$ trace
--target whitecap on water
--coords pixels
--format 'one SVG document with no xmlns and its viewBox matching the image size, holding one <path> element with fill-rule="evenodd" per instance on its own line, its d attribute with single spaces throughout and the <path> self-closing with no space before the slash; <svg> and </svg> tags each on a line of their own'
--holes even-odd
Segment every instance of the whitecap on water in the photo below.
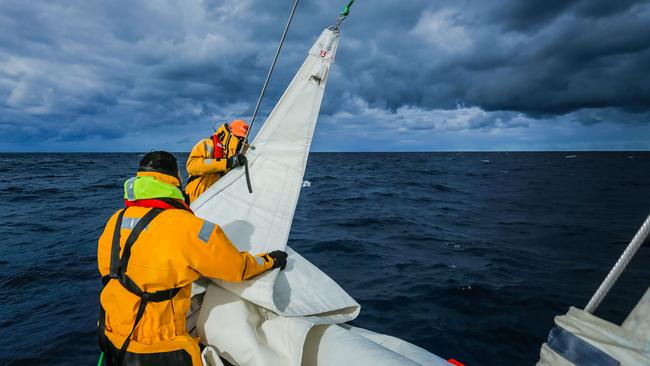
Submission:
<svg viewBox="0 0 650 366">
<path fill-rule="evenodd" d="M 311 182 L 309 181 L 304 181 L 303 180 L 302 185 L 303 188 L 307 187 L 311 187 Z"/>
<path fill-rule="evenodd" d="M 446 242 L 441 244 L 441 247 L 445 248 L 449 248 L 450 247 L 454 249 L 460 249 L 463 247 L 459 244 L 458 244 L 451 242 Z"/>
</svg>

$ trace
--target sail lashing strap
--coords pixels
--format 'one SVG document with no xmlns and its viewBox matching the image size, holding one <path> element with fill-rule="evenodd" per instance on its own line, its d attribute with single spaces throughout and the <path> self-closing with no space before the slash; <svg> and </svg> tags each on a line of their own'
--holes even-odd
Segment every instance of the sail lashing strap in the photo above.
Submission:
<svg viewBox="0 0 650 366">
<path fill-rule="evenodd" d="M 576 365 L 613 366 L 617 366 L 621 363 L 613 357 L 596 347 L 559 326 L 555 326 L 550 332 L 547 341 L 548 346 L 565 359 Z"/>
</svg>

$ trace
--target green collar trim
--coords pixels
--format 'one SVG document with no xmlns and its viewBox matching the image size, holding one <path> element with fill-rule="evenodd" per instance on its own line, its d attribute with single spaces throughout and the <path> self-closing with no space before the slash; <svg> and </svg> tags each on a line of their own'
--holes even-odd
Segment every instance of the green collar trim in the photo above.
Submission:
<svg viewBox="0 0 650 366">
<path fill-rule="evenodd" d="M 146 199 L 165 198 L 170 198 L 183 201 L 184 197 L 180 189 L 174 185 L 159 181 L 152 177 L 146 176 L 137 176 L 126 181 L 124 185 L 124 199 L 130 201 Z"/>
</svg>

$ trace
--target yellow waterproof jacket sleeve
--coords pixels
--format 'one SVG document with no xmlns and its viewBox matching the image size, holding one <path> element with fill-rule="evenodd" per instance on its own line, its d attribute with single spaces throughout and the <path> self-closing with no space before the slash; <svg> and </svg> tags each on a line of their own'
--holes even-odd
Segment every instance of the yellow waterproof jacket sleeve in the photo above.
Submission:
<svg viewBox="0 0 650 366">
<path fill-rule="evenodd" d="M 214 146 L 212 139 L 206 138 L 201 140 L 194 146 L 186 163 L 186 170 L 190 176 L 201 176 L 207 174 L 224 173 L 227 171 L 226 158 L 218 159 L 213 159 L 213 152 Z"/>
<path fill-rule="evenodd" d="M 250 278 L 271 268 L 275 262 L 266 253 L 255 255 L 239 251 L 229 239 L 218 225 L 201 219 L 189 212 L 181 210 L 166 210 L 150 224 L 133 246 L 128 273 L 145 291 L 154 291 L 187 285 L 201 276 L 222 279 L 228 281 L 239 281 Z M 98 244 L 98 266 L 101 274 L 105 276 L 109 272 L 111 246 L 114 226 L 117 216 L 117 212 L 109 220 Z M 121 236 L 121 252 L 129 232 L 128 225 L 143 216 L 150 209 L 138 207 L 132 207 L 126 210 Z"/>
<path fill-rule="evenodd" d="M 231 282 L 237 282 L 248 279 L 265 271 L 271 268 L 275 262 L 265 253 L 258 255 L 252 255 L 247 252 L 240 252 L 232 243 L 219 226 L 207 221 L 201 220 L 202 222 L 191 247 L 188 246 L 189 251 L 186 253 L 191 267 L 203 276 L 220 279 Z"/>
<path fill-rule="evenodd" d="M 142 353 L 157 353 L 183 349 L 190 355 L 195 366 L 201 365 L 200 350 L 197 341 L 188 334 L 186 316 L 190 307 L 191 283 L 202 275 L 229 281 L 240 281 L 264 272 L 273 266 L 273 260 L 266 255 L 256 256 L 238 250 L 217 225 L 207 222 L 184 210 L 172 209 L 161 213 L 143 230 L 131 249 L 127 274 L 141 290 L 149 292 L 181 288 L 177 295 L 168 301 L 148 303 L 140 321 L 132 334 L 129 352 Z M 101 293 L 100 300 L 105 313 L 105 333 L 109 341 L 118 348 L 133 329 L 140 298 L 127 290 L 116 280 L 109 280 Z M 110 272 L 111 249 L 118 213 L 115 213 L 109 220 L 98 242 L 98 269 L 103 277 Z M 136 223 L 151 209 L 143 207 L 129 207 L 124 213 L 120 231 L 120 258 L 126 241 Z"/>
</svg>

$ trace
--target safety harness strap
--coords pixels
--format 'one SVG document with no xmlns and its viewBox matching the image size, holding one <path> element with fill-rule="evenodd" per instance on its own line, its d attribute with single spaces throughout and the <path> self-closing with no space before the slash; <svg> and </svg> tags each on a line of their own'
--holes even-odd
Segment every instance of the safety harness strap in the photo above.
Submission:
<svg viewBox="0 0 650 366">
<path fill-rule="evenodd" d="M 126 210 L 124 209 L 119 212 L 116 222 L 116 226 L 117 230 L 114 230 L 113 237 L 113 243 L 117 242 L 118 244 L 117 246 L 113 245 L 111 249 L 110 268 L 109 274 L 110 278 L 117 278 L 119 269 L 120 248 L 119 243 L 120 233 L 120 229 L 122 225 L 123 217 Z"/>
<path fill-rule="evenodd" d="M 213 146 L 212 155 L 208 157 L 216 160 L 221 159 L 226 159 L 227 157 L 221 153 L 222 154 L 218 154 L 219 145 L 223 140 L 225 136 L 225 132 L 222 132 L 218 134 L 214 134 L 207 138 L 213 142 Z M 189 185 L 193 181 L 201 177 L 197 176 L 189 175 L 186 185 Z M 228 148 L 231 134 L 229 132 L 229 136 L 226 143 L 221 145 L 225 146 L 226 151 Z M 229 125 L 225 124 L 227 129 L 229 131 Z"/>
<path fill-rule="evenodd" d="M 120 233 L 125 209 L 119 213 L 114 231 L 111 253 L 110 274 L 101 278 L 104 288 L 111 279 L 117 279 L 122 286 L 128 291 L 140 297 L 140 302 L 133 326 L 130 333 L 126 338 L 115 357 L 111 360 L 107 360 L 109 364 L 120 366 L 122 362 L 135 329 L 142 318 L 148 302 L 160 302 L 170 300 L 182 289 L 178 287 L 166 290 L 157 291 L 152 293 L 143 291 L 126 273 L 131 253 L 131 249 L 134 244 L 142 232 L 157 215 L 161 213 L 164 209 L 153 208 L 144 215 L 133 228 L 126 241 L 121 259 L 119 255 L 120 249 Z M 105 332 L 105 313 L 100 301 L 100 317 L 98 327 L 100 348 L 108 355 L 108 342 Z"/>
<path fill-rule="evenodd" d="M 117 278 L 119 269 L 119 256 L 120 246 L 113 246 L 111 248 L 111 254 L 109 274 L 102 277 L 102 286 L 105 287 L 111 278 Z M 100 299 L 99 309 L 98 332 L 98 341 L 100 349 L 106 354 L 108 354 L 108 341 L 105 332 L 105 312 Z M 119 212 L 116 221 L 116 227 L 121 228 L 124 214 L 126 210 L 124 209 Z M 113 242 L 117 241 L 119 245 L 120 230 L 114 230 L 113 237 Z"/>
<path fill-rule="evenodd" d="M 180 287 L 174 288 L 167 290 L 162 290 L 151 293 L 142 291 L 136 283 L 127 275 L 120 279 L 120 284 L 126 289 L 130 292 L 139 297 L 149 302 L 160 302 L 172 299 L 180 290 Z"/>
<path fill-rule="evenodd" d="M 201 176 L 189 176 L 188 180 L 186 184 L 187 185 L 188 185 L 193 181 L 199 178 Z"/>
<path fill-rule="evenodd" d="M 219 135 L 222 137 L 217 136 L 216 134 L 211 135 L 210 138 L 213 143 L 212 158 L 214 159 L 218 159 L 223 158 L 223 150 L 220 151 L 220 146 L 225 146 L 220 142 L 220 138 L 222 139 L 223 137 L 223 133 Z"/>
<path fill-rule="evenodd" d="M 137 325 L 140 321 L 144 313 L 146 306 L 148 302 L 142 298 L 139 305 L 137 314 L 135 319 L 134 324 L 129 334 L 126 338 L 122 346 L 119 350 L 115 358 L 115 365 L 121 366 L 127 349 L 131 339 L 133 333 Z"/>
<path fill-rule="evenodd" d="M 98 332 L 98 340 L 99 346 L 102 351 L 104 355 L 108 354 L 108 342 L 107 337 L 105 333 L 105 311 L 102 305 L 100 299 L 99 309 Z M 104 288 L 110 279 L 108 275 L 102 278 L 102 283 Z"/>
<path fill-rule="evenodd" d="M 126 273 L 131 253 L 131 249 L 136 240 L 154 218 L 164 210 L 161 209 L 153 208 L 144 215 L 133 228 L 126 241 L 119 263 L 119 277 L 122 278 Z M 116 226 L 115 231 L 118 231 L 117 241 L 115 235 L 113 242 L 113 249 L 114 251 L 116 246 L 119 253 L 120 242 L 119 244 L 119 233 L 121 229 L 121 226 Z"/>
</svg>

